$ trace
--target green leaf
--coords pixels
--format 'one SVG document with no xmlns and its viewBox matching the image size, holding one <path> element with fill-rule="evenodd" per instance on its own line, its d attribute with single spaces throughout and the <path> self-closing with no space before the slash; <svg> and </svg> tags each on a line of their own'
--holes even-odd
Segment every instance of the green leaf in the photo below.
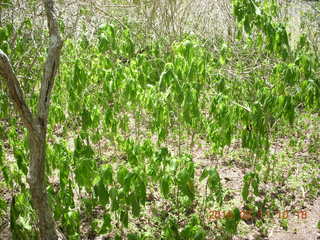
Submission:
<svg viewBox="0 0 320 240">
<path fill-rule="evenodd" d="M 23 175 L 27 175 L 28 171 L 28 169 L 26 163 L 26 159 L 24 154 L 21 149 L 15 148 L 14 151 L 14 156 L 17 162 L 18 168 L 25 174 Z"/>
<path fill-rule="evenodd" d="M 238 208 L 234 208 L 230 217 L 229 215 L 225 220 L 223 224 L 223 227 L 224 225 L 226 231 L 232 234 L 236 234 L 237 232 L 237 228 L 241 218 L 240 217 L 240 212 Z"/>
<path fill-rule="evenodd" d="M 104 184 L 102 180 L 100 180 L 98 184 L 94 188 L 95 192 L 98 197 L 101 204 L 104 205 L 105 205 L 109 203 L 109 194 L 108 190 Z"/>
<path fill-rule="evenodd" d="M 208 177 L 209 173 L 210 172 L 206 169 L 204 169 L 199 179 L 199 181 L 203 181 L 204 179 Z"/>
<path fill-rule="evenodd" d="M 1 169 L 4 165 L 4 156 L 3 145 L 1 141 L 0 142 L 0 167 Z"/>
<path fill-rule="evenodd" d="M 113 182 L 113 170 L 111 165 L 109 164 L 107 164 L 102 166 L 102 175 L 101 173 L 102 180 L 106 185 L 114 183 Z"/>
<path fill-rule="evenodd" d="M 170 177 L 168 176 L 164 176 L 161 178 L 160 185 L 160 190 L 163 195 L 165 199 L 169 199 L 168 198 L 170 187 Z"/>
<path fill-rule="evenodd" d="M 117 181 L 123 186 L 127 185 L 126 180 L 127 176 L 129 175 L 129 171 L 126 167 L 122 166 L 120 166 L 117 173 Z"/>
<path fill-rule="evenodd" d="M 111 220 L 112 222 L 111 215 L 109 214 L 104 214 L 103 219 L 103 224 L 101 228 L 99 233 L 102 234 L 103 234 L 107 233 L 109 229 L 112 229 Z"/>
<path fill-rule="evenodd" d="M 75 178 L 77 183 L 81 186 L 83 186 L 89 188 L 92 186 L 95 174 L 96 174 L 94 168 L 94 164 L 92 159 L 85 158 L 81 158 L 77 164 L 77 166 L 75 170 Z"/>
<path fill-rule="evenodd" d="M 245 200 L 243 201 L 247 201 L 249 193 L 249 189 L 250 185 L 251 176 L 250 174 L 246 174 L 244 177 L 244 182 L 243 180 L 244 184 L 242 190 L 242 198 Z"/>
<path fill-rule="evenodd" d="M 138 200 L 136 194 L 131 193 L 129 196 L 131 208 L 132 208 L 132 213 L 134 217 L 138 217 L 140 214 L 141 208 Z"/>
<path fill-rule="evenodd" d="M 113 119 L 113 113 L 111 108 L 107 108 L 105 114 L 105 124 L 107 128 L 109 128 L 111 124 L 111 122 Z"/>
<path fill-rule="evenodd" d="M 2 45 L 2 42 L 6 41 L 8 39 L 9 35 L 6 28 L 0 27 L 0 42 Z"/>
<path fill-rule="evenodd" d="M 128 228 L 128 212 L 124 210 L 122 212 L 121 210 L 120 216 L 120 220 L 124 226 L 124 227 Z"/>
<path fill-rule="evenodd" d="M 118 192 L 116 188 L 110 188 L 109 192 L 111 201 L 111 209 L 112 211 L 116 211 L 120 208 L 119 207 Z"/>
<path fill-rule="evenodd" d="M 259 192 L 258 188 L 259 184 L 259 177 L 258 175 L 254 173 L 252 177 L 252 186 L 254 190 L 254 194 L 257 196 L 259 196 Z"/>
<path fill-rule="evenodd" d="M 91 113 L 92 112 L 88 111 L 85 107 L 82 112 L 82 116 L 81 114 L 82 120 L 82 125 L 84 128 L 85 129 L 89 128 L 93 123 L 91 115 Z"/>
<path fill-rule="evenodd" d="M 100 52 L 101 53 L 102 53 L 106 52 L 109 48 L 109 42 L 107 37 L 105 36 L 101 36 L 99 39 L 98 48 Z"/>
<path fill-rule="evenodd" d="M 220 177 L 218 172 L 215 168 L 209 170 L 208 185 L 209 189 L 214 193 L 217 200 L 220 205 L 222 204 L 223 198 L 223 191 Z"/>
<path fill-rule="evenodd" d="M 182 159 L 184 160 L 180 163 L 184 166 L 183 167 L 179 172 L 177 176 L 178 185 L 179 189 L 182 193 L 183 194 L 188 196 L 191 200 L 193 199 L 195 194 L 194 181 L 194 164 L 191 160 L 187 158 L 188 159 Z"/>
</svg>

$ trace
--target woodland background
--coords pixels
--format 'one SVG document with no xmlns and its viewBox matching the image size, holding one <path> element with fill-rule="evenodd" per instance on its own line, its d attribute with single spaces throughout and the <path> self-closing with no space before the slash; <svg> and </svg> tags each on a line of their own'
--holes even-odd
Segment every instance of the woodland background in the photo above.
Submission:
<svg viewBox="0 0 320 240">
<path fill-rule="evenodd" d="M 320 3 L 315 1 L 200 0 L 64 1 L 56 0 L 54 17 L 63 42 L 59 67 L 49 82 L 54 79 L 48 118 L 45 149 L 44 189 L 48 198 L 49 212 L 37 209 L 27 176 L 32 168 L 32 142 L 29 129 L 10 98 L 10 84 L 6 84 L 1 63 L 0 102 L 0 239 L 228 239 L 319 239 L 320 225 L 320 132 L 320 80 L 319 69 Z M 51 45 L 47 22 L 48 16 L 43 1 L 1 0 L 0 5 L 0 48 L 9 58 L 27 105 L 34 116 L 41 113 L 37 104 L 41 99 L 41 79 L 45 79 L 47 53 Z M 43 234 L 38 222 L 42 212 L 53 216 L 52 230 L 58 234 Z"/>
</svg>

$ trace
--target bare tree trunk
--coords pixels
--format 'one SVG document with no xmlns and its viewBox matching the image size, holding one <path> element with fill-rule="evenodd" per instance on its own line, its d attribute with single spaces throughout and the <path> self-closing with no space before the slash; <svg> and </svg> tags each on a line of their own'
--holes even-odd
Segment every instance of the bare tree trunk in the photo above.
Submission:
<svg viewBox="0 0 320 240">
<path fill-rule="evenodd" d="M 38 219 L 38 224 L 40 232 L 40 240 L 57 240 L 58 238 L 55 224 L 51 208 L 48 204 L 48 198 L 46 189 L 45 166 L 46 158 L 45 160 L 46 152 L 45 154 L 46 140 L 46 127 L 36 123 L 36 127 L 41 133 L 36 135 L 32 133 L 29 133 L 30 151 L 30 159 L 29 176 L 28 181 L 29 183 L 33 206 L 37 213 Z"/>
<path fill-rule="evenodd" d="M 61 50 L 63 43 L 60 36 L 57 22 L 54 13 L 53 0 L 43 0 L 48 23 L 50 42 L 48 50 L 48 55 L 44 67 L 44 72 L 41 84 L 40 96 L 38 104 L 38 112 L 34 115 L 30 110 L 26 103 L 19 83 L 8 57 L 4 52 L 0 50 L 0 74 L 4 79 L 7 85 L 10 97 L 20 115 L 25 126 L 28 130 L 30 147 L 30 162 L 28 180 L 32 199 L 33 207 L 36 211 L 38 217 L 40 236 L 40 240 L 58 240 L 58 234 L 52 212 L 48 202 L 48 197 L 46 189 L 45 164 L 46 162 L 46 141 L 48 117 L 51 93 L 54 83 L 54 79 L 58 69 L 60 60 Z"/>
</svg>

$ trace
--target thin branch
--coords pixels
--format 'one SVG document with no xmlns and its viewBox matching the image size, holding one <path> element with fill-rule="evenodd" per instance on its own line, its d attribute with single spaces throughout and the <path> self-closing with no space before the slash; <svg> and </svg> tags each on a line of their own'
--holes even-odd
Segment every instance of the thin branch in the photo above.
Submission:
<svg viewBox="0 0 320 240">
<path fill-rule="evenodd" d="M 50 101 L 51 93 L 54 83 L 54 79 L 58 69 L 60 61 L 61 50 L 63 45 L 63 42 L 60 36 L 58 24 L 56 18 L 54 14 L 54 8 L 52 0 L 43 0 L 44 5 L 48 23 L 49 34 L 50 38 L 50 44 L 48 49 L 48 53 L 44 69 L 44 75 L 41 83 L 40 98 L 38 106 L 38 117 L 42 125 L 46 126 L 48 115 Z"/>
<path fill-rule="evenodd" d="M 107 16 L 113 19 L 119 23 L 123 28 L 127 29 L 128 27 L 120 20 L 114 16 L 113 16 L 109 14 L 105 11 L 100 8 L 96 5 L 94 4 L 93 6 L 94 8 L 102 13 Z"/>
<path fill-rule="evenodd" d="M 249 112 L 252 112 L 252 110 L 248 107 L 242 105 L 234 101 L 231 102 L 231 103 L 240 107 L 244 109 Z"/>
<path fill-rule="evenodd" d="M 102 7 L 107 8 L 135 8 L 138 6 L 134 5 L 105 5 Z"/>
</svg>

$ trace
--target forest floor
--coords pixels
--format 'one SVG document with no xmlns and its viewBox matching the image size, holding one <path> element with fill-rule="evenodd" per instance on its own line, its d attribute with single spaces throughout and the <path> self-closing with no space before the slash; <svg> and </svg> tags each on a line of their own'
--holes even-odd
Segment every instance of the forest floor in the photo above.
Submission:
<svg viewBox="0 0 320 240">
<path fill-rule="evenodd" d="M 303 115 L 298 117 L 297 123 L 291 128 L 284 129 L 273 141 L 270 153 L 274 155 L 273 162 L 272 171 L 268 177 L 269 180 L 262 184 L 261 189 L 261 197 L 255 198 L 255 204 L 264 199 L 272 199 L 277 207 L 275 208 L 270 203 L 270 213 L 264 215 L 262 221 L 258 223 L 254 218 L 247 221 L 241 221 L 240 226 L 239 234 L 232 239 L 239 240 L 254 240 L 258 239 L 273 240 L 306 240 L 304 239 L 316 240 L 320 240 L 320 131 L 320 117 L 313 115 Z M 196 148 L 193 152 L 194 161 L 199 165 L 199 170 L 205 167 L 217 167 L 224 186 L 229 193 L 224 201 L 221 211 L 235 207 L 242 208 L 241 197 L 241 193 L 243 177 L 251 168 L 250 160 L 246 152 L 241 149 L 239 143 L 234 143 L 231 147 L 227 148 L 221 157 L 206 155 L 208 149 L 204 143 Z M 264 176 L 259 176 L 262 180 Z"/>
<path fill-rule="evenodd" d="M 267 182 L 261 184 L 261 197 L 255 198 L 255 204 L 265 199 L 272 199 L 273 203 L 270 203 L 270 212 L 258 220 L 252 218 L 240 222 L 237 235 L 232 237 L 233 240 L 306 240 L 320 240 L 320 234 L 320 131 L 320 117 L 313 115 L 300 115 L 294 127 L 285 129 L 274 139 L 270 152 L 274 155 L 271 171 Z M 211 211 L 224 211 L 236 207 L 242 209 L 241 193 L 243 177 L 252 167 L 246 151 L 240 148 L 240 142 L 235 142 L 225 150 L 221 156 L 211 155 L 209 146 L 199 138 L 198 144 L 193 145 L 192 155 L 197 167 L 196 174 L 199 176 L 204 167 L 216 167 L 219 172 L 226 195 L 221 209 L 213 209 L 207 214 L 209 219 Z M 2 216 L 2 221 L 0 229 L 0 239 L 10 239 L 9 216 Z M 12 194 L 1 185 L 0 194 L 10 203 Z M 219 218 L 210 222 L 208 220 L 208 225 L 212 224 L 212 229 L 219 228 Z M 200 194 L 205 192 L 204 186 L 200 184 L 198 190 Z M 207 239 L 224 239 L 210 234 Z M 177 151 L 173 141 L 171 151 Z M 141 224 L 147 224 L 147 220 L 141 219 Z M 96 236 L 95 239 L 103 239 L 102 236 Z M 188 148 L 190 144 L 185 144 L 184 148 Z M 85 240 L 94 238 L 81 238 Z M 266 176 L 258 176 L 262 179 Z M 84 229 L 86 224 L 83 222 Z"/>
</svg>

